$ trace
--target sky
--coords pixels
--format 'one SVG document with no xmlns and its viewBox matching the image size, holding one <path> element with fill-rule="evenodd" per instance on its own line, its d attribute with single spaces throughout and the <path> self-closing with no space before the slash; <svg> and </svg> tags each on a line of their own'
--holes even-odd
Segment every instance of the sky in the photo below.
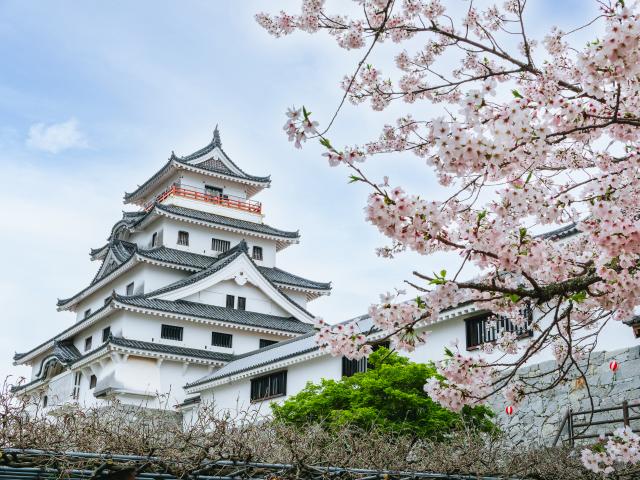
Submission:
<svg viewBox="0 0 640 480">
<path fill-rule="evenodd" d="M 0 195 L 1 310 L 0 375 L 29 375 L 25 367 L 11 367 L 13 353 L 30 349 L 73 323 L 73 313 L 55 311 L 56 299 L 70 296 L 86 286 L 100 265 L 89 260 L 88 249 L 103 245 L 113 224 L 121 217 L 123 193 L 143 182 L 164 163 L 172 151 L 184 156 L 209 143 L 215 125 L 219 125 L 224 149 L 243 170 L 255 175 L 272 175 L 272 186 L 255 198 L 263 202 L 266 223 L 285 230 L 301 230 L 301 243 L 278 254 L 277 266 L 315 280 L 333 282 L 333 294 L 310 303 L 310 311 L 332 323 L 360 315 L 386 291 L 402 286 L 415 270 L 430 272 L 446 268 L 454 259 L 445 256 L 421 257 L 407 252 L 392 261 L 376 257 L 374 250 L 387 242 L 363 217 L 368 190 L 361 184 L 348 185 L 348 170 L 328 167 L 318 144 L 297 151 L 287 140 L 282 129 L 286 107 L 304 104 L 321 120 L 329 119 L 340 99 L 339 81 L 354 68 L 360 52 L 344 52 L 324 36 L 299 34 L 278 40 L 268 36 L 253 20 L 256 12 L 297 6 L 298 1 L 239 0 L 164 0 L 26 2 L 19 0 L 0 0 L 0 174 L 3 180 Z M 442 195 L 433 174 L 417 156 L 399 155 L 376 159 L 365 166 L 372 179 L 390 175 L 391 183 L 428 197 Z M 363 142 L 376 136 L 382 126 L 406 110 L 401 104 L 381 114 L 364 107 L 345 107 L 330 136 L 335 145 Z M 531 28 L 534 33 L 551 23 L 574 25 L 591 14 L 586 0 L 531 0 Z M 392 45 L 380 50 L 380 63 L 389 62 Z M 466 8 L 466 0 L 449 0 L 452 9 Z"/>
</svg>

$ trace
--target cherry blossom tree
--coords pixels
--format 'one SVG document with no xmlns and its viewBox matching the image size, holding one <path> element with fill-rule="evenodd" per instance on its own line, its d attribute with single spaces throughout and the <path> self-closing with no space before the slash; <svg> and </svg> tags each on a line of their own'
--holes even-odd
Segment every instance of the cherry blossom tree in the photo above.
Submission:
<svg viewBox="0 0 640 480">
<path fill-rule="evenodd" d="M 376 327 L 384 331 L 396 349 L 410 350 L 427 339 L 422 331 L 445 310 L 468 301 L 509 320 L 517 327 L 531 327 L 536 335 L 523 342 L 507 330 L 485 348 L 493 360 L 451 351 L 438 368 L 444 380 L 432 380 L 425 388 L 440 403 L 458 411 L 502 390 L 507 402 L 516 408 L 524 397 L 556 386 L 574 369 L 584 376 L 584 367 L 605 324 L 630 319 L 640 300 L 640 141 L 640 7 L 621 1 L 598 0 L 599 16 L 567 32 L 552 26 L 541 40 L 532 38 L 526 28 L 526 0 L 507 0 L 502 7 L 458 1 L 449 12 L 441 0 L 356 0 L 356 14 L 329 11 L 324 0 L 302 0 L 300 13 L 257 14 L 257 22 L 276 38 L 298 31 L 312 34 L 326 32 L 345 50 L 359 49 L 363 52 L 353 72 L 344 77 L 342 99 L 333 117 L 323 126 L 304 108 L 289 109 L 284 129 L 297 148 L 309 139 L 319 139 L 329 165 L 349 168 L 351 180 L 370 186 L 365 218 L 388 238 L 388 245 L 378 249 L 378 255 L 391 258 L 406 249 L 427 255 L 454 251 L 460 258 L 458 271 L 433 274 L 416 271 L 410 285 L 420 292 L 414 302 L 401 302 L 396 294 L 383 296 L 369 311 Z M 330 140 L 331 127 L 346 101 L 356 105 L 368 103 L 373 110 L 382 111 L 395 102 L 428 104 L 441 113 L 421 119 L 409 114 L 393 119 L 368 143 L 335 147 Z M 388 178 L 372 179 L 365 174 L 365 163 L 375 155 L 412 153 L 423 159 L 449 193 L 447 198 L 434 198 L 393 185 Z M 324 349 L 358 359 L 371 352 L 364 335 L 350 327 L 323 324 L 317 337 Z M 558 366 L 544 378 L 528 377 L 519 370 L 530 359 L 546 348 L 553 352 Z M 393 72 L 384 72 L 373 63 L 377 46 L 385 41 L 398 44 Z M 542 233 L 567 224 L 581 232 L 562 241 Z M 577 32 L 587 29 L 601 33 L 585 46 L 573 40 Z"/>
</svg>

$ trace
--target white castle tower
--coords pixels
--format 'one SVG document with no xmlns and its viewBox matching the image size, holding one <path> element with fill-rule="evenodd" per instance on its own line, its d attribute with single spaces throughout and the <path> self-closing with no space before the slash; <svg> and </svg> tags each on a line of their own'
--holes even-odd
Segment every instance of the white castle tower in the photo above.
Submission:
<svg viewBox="0 0 640 480">
<path fill-rule="evenodd" d="M 157 405 L 159 395 L 176 404 L 184 400 L 184 385 L 213 372 L 238 356 L 306 333 L 313 329 L 314 316 L 306 310 L 307 302 L 330 293 L 330 284 L 305 279 L 276 267 L 276 253 L 299 241 L 299 233 L 276 229 L 263 222 L 263 207 L 252 198 L 270 184 L 270 178 L 249 175 L 237 166 L 222 148 L 219 131 L 216 126 L 211 143 L 191 155 L 179 157 L 172 153 L 167 163 L 133 192 L 124 194 L 125 203 L 140 206 L 140 211 L 123 213 L 122 219 L 115 223 L 105 245 L 90 251 L 91 259 L 102 263 L 87 287 L 70 297 L 58 301 L 58 309 L 77 312 L 76 322 L 62 332 L 25 353 L 15 354 L 15 364 L 32 366 L 31 380 L 15 389 L 21 394 L 33 397 L 48 409 L 70 402 L 88 405 L 111 399 L 130 404 Z"/>
</svg>

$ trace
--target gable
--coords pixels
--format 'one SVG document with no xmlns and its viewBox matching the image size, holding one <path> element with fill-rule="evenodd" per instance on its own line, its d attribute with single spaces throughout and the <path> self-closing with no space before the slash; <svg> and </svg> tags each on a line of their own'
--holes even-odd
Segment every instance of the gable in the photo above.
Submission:
<svg viewBox="0 0 640 480">
<path fill-rule="evenodd" d="M 232 288 L 235 293 L 244 291 L 247 285 L 254 287 L 245 291 L 251 292 L 258 305 L 268 306 L 273 311 L 283 312 L 282 315 L 292 316 L 306 323 L 314 323 L 314 317 L 282 292 L 261 273 L 245 252 L 237 252 L 231 257 L 192 276 L 192 281 L 179 282 L 169 288 L 161 289 L 158 293 L 150 292 L 149 297 L 167 300 L 190 300 L 198 302 L 219 305 L 224 290 Z"/>
<path fill-rule="evenodd" d="M 238 297 L 246 298 L 246 310 L 261 313 L 280 316 L 288 316 L 288 312 L 278 305 L 264 292 L 259 288 L 249 283 L 240 286 L 234 279 L 221 281 L 183 299 L 188 301 L 217 306 L 226 307 L 227 295 L 233 295 L 236 302 Z"/>
</svg>

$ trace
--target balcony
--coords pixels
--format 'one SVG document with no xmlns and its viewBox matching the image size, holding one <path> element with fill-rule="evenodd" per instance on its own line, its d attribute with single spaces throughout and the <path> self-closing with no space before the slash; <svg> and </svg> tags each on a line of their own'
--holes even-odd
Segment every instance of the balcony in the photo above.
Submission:
<svg viewBox="0 0 640 480">
<path fill-rule="evenodd" d="M 262 210 L 261 202 L 242 198 L 231 195 L 223 194 L 224 195 L 206 193 L 203 189 L 196 187 L 174 184 L 154 199 L 144 205 L 144 210 L 149 211 L 155 203 L 160 203 L 172 196 L 176 196 L 190 199 L 252 213 L 261 214 Z"/>
</svg>

